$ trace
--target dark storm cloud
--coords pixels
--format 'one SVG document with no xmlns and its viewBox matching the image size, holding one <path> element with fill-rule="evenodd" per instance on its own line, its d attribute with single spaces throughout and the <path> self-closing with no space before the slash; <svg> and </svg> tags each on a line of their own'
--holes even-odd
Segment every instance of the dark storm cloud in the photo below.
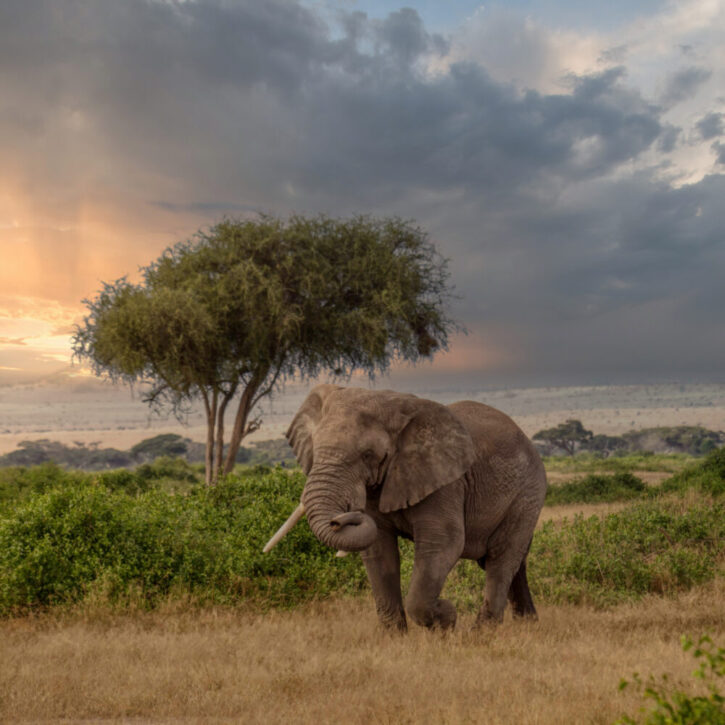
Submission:
<svg viewBox="0 0 725 725">
<path fill-rule="evenodd" d="M 705 68 L 695 66 L 691 66 L 677 71 L 669 76 L 666 82 L 660 100 L 665 107 L 673 106 L 694 96 L 700 86 L 711 77 L 712 72 Z"/>
<path fill-rule="evenodd" d="M 703 139 L 708 140 L 725 134 L 725 114 L 717 112 L 710 112 L 696 123 L 696 127 Z"/>
<path fill-rule="evenodd" d="M 681 129 L 675 126 L 667 125 L 660 135 L 657 146 L 658 150 L 664 153 L 668 153 L 674 150 L 681 135 Z"/>
<path fill-rule="evenodd" d="M 716 142 L 712 144 L 712 148 L 717 155 L 717 163 L 721 165 L 725 165 L 725 144 L 720 142 Z"/>
<path fill-rule="evenodd" d="M 427 32 L 415 10 L 405 9 L 376 20 L 359 13 L 342 14 L 336 28 L 328 28 L 314 12 L 286 0 L 219 2 L 70 1 L 4 2 L 0 8 L 0 134 L 7 163 L 41 195 L 75 194 L 100 186 L 161 214 L 197 214 L 201 220 L 249 210 L 395 213 L 416 219 L 431 231 L 449 257 L 462 300 L 457 311 L 472 330 L 494 321 L 516 339 L 528 369 L 643 369 L 658 364 L 690 365 L 697 350 L 706 364 L 725 365 L 725 335 L 713 335 L 723 303 L 723 175 L 675 189 L 661 179 L 660 169 L 627 170 L 644 155 L 672 151 L 681 130 L 661 120 L 664 107 L 688 98 L 710 74 L 702 68 L 687 68 L 669 79 L 658 107 L 629 84 L 624 66 L 569 80 L 568 92 L 545 94 L 497 82 L 478 64 L 460 61 L 431 74 L 424 70 L 428 59 L 445 59 L 447 41 Z M 712 120 L 698 127 L 703 138 L 716 127 Z"/>
</svg>

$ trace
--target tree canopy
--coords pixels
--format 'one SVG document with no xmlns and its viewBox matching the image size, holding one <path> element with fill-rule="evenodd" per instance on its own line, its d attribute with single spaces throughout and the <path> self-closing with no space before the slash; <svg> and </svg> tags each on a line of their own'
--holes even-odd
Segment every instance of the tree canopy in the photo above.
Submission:
<svg viewBox="0 0 725 725">
<path fill-rule="evenodd" d="M 555 427 L 539 431 L 533 435 L 533 440 L 540 440 L 560 448 L 570 455 L 574 455 L 577 447 L 586 447 L 592 439 L 593 435 L 592 431 L 585 429 L 580 420 L 569 419 Z"/>
<path fill-rule="evenodd" d="M 423 230 L 411 222 L 394 218 L 378 219 L 362 216 L 347 219 L 296 216 L 283 220 L 269 215 L 250 220 L 225 220 L 168 249 L 142 270 L 142 283 L 132 284 L 125 278 L 104 285 L 94 298 L 83 300 L 89 312 L 75 332 L 73 346 L 76 357 L 90 362 L 96 374 L 131 383 L 146 382 L 145 400 L 154 407 L 169 407 L 179 414 L 196 398 L 203 400 L 207 418 L 207 482 L 232 469 L 242 439 L 261 424 L 252 414 L 258 402 L 289 376 L 314 377 L 325 371 L 344 377 L 359 369 L 371 375 L 388 368 L 393 359 L 414 361 L 447 346 L 448 333 L 456 326 L 444 311 L 450 298 L 447 265 Z M 227 453 L 223 465 L 225 412 L 233 399 L 237 407 Z"/>
</svg>

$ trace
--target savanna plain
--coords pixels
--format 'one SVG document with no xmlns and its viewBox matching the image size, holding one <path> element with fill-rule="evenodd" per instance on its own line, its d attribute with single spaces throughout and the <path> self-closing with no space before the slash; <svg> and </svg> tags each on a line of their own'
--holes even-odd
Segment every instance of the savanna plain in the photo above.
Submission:
<svg viewBox="0 0 725 725">
<path fill-rule="evenodd" d="M 635 672 L 667 674 L 672 683 L 691 690 L 693 659 L 680 648 L 680 633 L 708 631 L 721 642 L 725 633 L 722 610 L 725 592 L 721 580 L 674 598 L 652 596 L 603 611 L 580 605 L 541 605 L 537 623 L 518 623 L 508 618 L 496 630 L 473 631 L 473 614 L 463 614 L 454 633 L 443 635 L 412 628 L 407 636 L 391 636 L 379 630 L 369 596 L 309 604 L 295 611 L 255 614 L 227 609 L 188 610 L 176 604 L 154 612 L 115 614 L 90 609 L 3 622 L 0 670 L 4 722 L 70 722 L 429 723 L 611 723 L 624 712 L 635 713 L 643 700 L 634 690 L 617 691 L 619 681 Z"/>
<path fill-rule="evenodd" d="M 646 723 L 657 703 L 644 697 L 633 673 L 666 692 L 713 700 L 712 680 L 692 677 L 698 663 L 681 638 L 708 635 L 716 645 L 725 646 L 725 448 L 701 457 L 678 455 L 631 455 L 603 460 L 592 456 L 545 459 L 551 486 L 529 557 L 529 575 L 539 621 L 515 621 L 508 612 L 500 627 L 473 628 L 485 575 L 473 562 L 458 562 L 442 594 L 456 602 L 460 618 L 453 633 L 429 632 L 413 625 L 405 637 L 380 630 L 358 555 L 337 559 L 300 524 L 270 555 L 261 555 L 261 546 L 294 506 L 304 481 L 298 470 L 238 470 L 211 492 L 195 485 L 186 467 L 160 462 L 146 469 L 144 480 L 128 472 L 81 473 L 48 466 L 0 470 L 0 722 L 228 723 L 612 723 L 625 715 Z M 403 586 L 410 575 L 412 547 L 402 542 Z M 724 722 L 716 718 L 672 722 Z M 722 671 L 715 685 L 723 692 Z"/>
</svg>

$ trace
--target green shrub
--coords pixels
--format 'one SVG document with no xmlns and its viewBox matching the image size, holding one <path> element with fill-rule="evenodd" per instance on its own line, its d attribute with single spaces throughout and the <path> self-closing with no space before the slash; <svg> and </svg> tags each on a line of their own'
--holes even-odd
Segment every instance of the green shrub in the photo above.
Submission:
<svg viewBox="0 0 725 725">
<path fill-rule="evenodd" d="M 710 452 L 703 461 L 687 467 L 679 473 L 663 482 L 660 488 L 662 492 L 669 492 L 673 491 L 682 492 L 692 489 L 714 496 L 719 496 L 725 493 L 725 448 L 720 448 Z"/>
<path fill-rule="evenodd" d="M 77 601 L 89 592 L 101 589 L 110 601 L 121 602 L 134 593 L 151 606 L 173 592 L 184 592 L 201 600 L 217 602 L 252 600 L 261 605 L 288 606 L 333 592 L 353 592 L 365 586 L 365 575 L 359 557 L 335 558 L 335 552 L 317 541 L 305 524 L 297 527 L 269 554 L 262 554 L 262 547 L 298 502 L 304 477 L 278 470 L 263 476 L 230 477 L 213 488 L 197 487 L 190 496 L 172 495 L 156 488 L 136 496 L 88 482 L 75 486 L 56 488 L 25 501 L 0 520 L 0 613 L 20 612 L 34 607 Z"/>
<path fill-rule="evenodd" d="M 694 647 L 693 655 L 700 663 L 693 676 L 705 683 L 708 694 L 696 696 L 677 690 L 672 691 L 665 675 L 660 682 L 651 677 L 646 687 L 636 672 L 633 677 L 635 685 L 654 705 L 654 709 L 643 713 L 647 719 L 637 721 L 627 716 L 616 721 L 616 725 L 637 725 L 638 721 L 646 725 L 725 725 L 725 694 L 720 692 L 719 683 L 725 676 L 725 649 L 715 646 L 709 636 L 701 636 L 696 646 L 688 636 L 683 636 L 682 641 L 683 650 L 688 651 Z M 623 679 L 619 684 L 620 691 L 631 684 Z"/>
<path fill-rule="evenodd" d="M 305 479 L 301 472 L 262 468 L 227 477 L 214 487 L 189 484 L 188 495 L 172 494 L 149 480 L 121 471 L 90 476 L 53 467 L 42 475 L 35 469 L 21 473 L 39 489 L 0 512 L 0 613 L 5 614 L 102 595 L 112 603 L 122 604 L 132 597 L 150 607 L 177 593 L 201 601 L 224 603 L 246 601 L 260 607 L 287 606 L 336 593 L 354 593 L 368 587 L 359 555 L 336 559 L 335 552 L 317 541 L 303 521 L 269 554 L 262 554 L 262 547 L 298 503 Z M 681 499 L 645 499 L 618 514 L 545 524 L 535 535 L 529 559 L 529 580 L 536 600 L 554 602 L 587 602 L 602 606 L 652 593 L 672 594 L 715 577 L 725 549 L 725 502 L 703 500 L 684 511 Z M 473 562 L 460 562 L 448 578 L 445 593 L 466 609 L 480 606 L 485 573 Z M 404 590 L 412 568 L 413 544 L 401 541 Z M 142 480 L 150 482 L 147 491 L 139 488 Z"/>
<path fill-rule="evenodd" d="M 551 602 L 591 603 L 597 605 L 606 605 L 639 597 L 647 593 L 672 594 L 714 578 L 718 572 L 719 562 L 725 549 L 725 505 L 701 503 L 681 512 L 675 502 L 644 501 L 622 511 L 602 518 L 577 516 L 573 520 L 560 523 L 546 522 L 534 537 L 528 562 L 528 572 L 532 590 L 535 595 Z"/>
<path fill-rule="evenodd" d="M 0 468 L 0 511 L 8 509 L 19 501 L 23 501 L 33 495 L 43 493 L 59 486 L 74 486 L 90 480 L 90 475 L 79 471 L 69 471 L 54 463 L 45 463 L 40 465 L 27 467 L 23 466 Z"/>
<path fill-rule="evenodd" d="M 679 471 L 697 459 L 690 455 L 678 453 L 674 454 L 654 454 L 648 451 L 641 451 L 636 453 L 628 453 L 624 455 L 615 455 L 604 459 L 597 455 L 590 453 L 578 453 L 575 457 L 561 456 L 544 457 L 543 461 L 547 470 L 561 472 L 583 472 L 654 471 L 668 471 L 674 473 Z"/>
<path fill-rule="evenodd" d="M 152 486 L 153 481 L 149 478 L 141 478 L 134 472 L 127 469 L 119 469 L 100 473 L 95 478 L 95 482 L 113 491 L 122 491 L 130 495 L 134 495 L 149 490 Z"/>
<path fill-rule="evenodd" d="M 620 500 L 626 500 L 640 497 L 647 488 L 644 482 L 638 477 L 629 472 L 623 471 L 609 475 L 603 474 L 590 474 L 584 478 L 562 484 L 549 486 L 546 498 L 546 504 L 550 505 L 580 502 L 608 502 Z"/>
</svg>

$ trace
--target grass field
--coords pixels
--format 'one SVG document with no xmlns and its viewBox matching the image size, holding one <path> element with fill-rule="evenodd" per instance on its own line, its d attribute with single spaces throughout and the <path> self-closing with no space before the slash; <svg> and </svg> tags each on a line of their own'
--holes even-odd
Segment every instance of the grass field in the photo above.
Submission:
<svg viewBox="0 0 725 725">
<path fill-rule="evenodd" d="M 0 721 L 77 722 L 412 723 L 610 723 L 623 713 L 636 713 L 642 701 L 634 690 L 617 691 L 620 680 L 633 674 L 667 674 L 674 685 L 692 690 L 693 659 L 680 649 L 679 634 L 709 631 L 716 641 L 725 639 L 725 582 L 721 579 L 674 599 L 648 597 L 638 603 L 601 611 L 579 606 L 541 606 L 539 623 L 518 623 L 508 617 L 498 629 L 473 631 L 473 615 L 464 615 L 454 633 L 445 636 L 415 628 L 404 638 L 380 632 L 369 597 L 336 600 L 263 615 L 220 609 L 191 610 L 178 604 L 164 610 L 116 615 L 91 609 L 0 622 Z"/>
<path fill-rule="evenodd" d="M 109 600 L 99 589 L 80 599 L 0 619 L 0 722 L 17 723 L 518 723 L 611 723 L 624 714 L 635 716 L 645 703 L 636 688 L 618 689 L 621 678 L 667 675 L 669 688 L 695 694 L 707 692 L 691 675 L 697 664 L 681 647 L 680 636 L 709 634 L 720 646 L 725 640 L 725 568 L 720 473 L 706 472 L 691 460 L 662 461 L 661 475 L 677 472 L 668 494 L 657 496 L 657 480 L 628 490 L 636 499 L 600 501 L 601 495 L 618 491 L 621 471 L 641 475 L 637 460 L 625 468 L 596 468 L 587 460 L 558 472 L 584 500 L 545 506 L 532 550 L 531 571 L 540 621 L 514 622 L 508 612 L 501 627 L 473 630 L 482 572 L 464 561 L 449 578 L 445 593 L 460 606 L 457 630 L 446 635 L 411 626 L 408 636 L 393 636 L 379 629 L 370 593 L 331 596 L 323 601 L 309 601 L 309 596 L 343 590 L 343 575 L 355 582 L 354 556 L 342 560 L 320 559 L 305 528 L 298 529 L 287 556 L 294 550 L 298 577 L 313 576 L 297 607 L 262 612 L 257 603 L 242 599 L 230 606 L 200 605 L 200 598 L 174 590 L 148 604 L 144 597 Z M 124 496 L 93 488 L 88 510 L 100 521 L 114 521 L 113 507 L 122 507 L 127 525 L 122 530 L 147 552 L 149 566 L 161 566 L 153 551 L 157 541 L 172 545 L 182 523 L 190 533 L 188 552 L 200 566 L 210 552 L 197 547 L 194 530 L 214 537 L 216 558 L 230 546 L 238 550 L 242 540 L 227 541 L 224 527 L 243 525 L 235 518 L 216 520 L 223 512 L 258 505 L 265 536 L 290 490 L 286 473 L 273 473 L 269 479 L 242 481 L 208 501 L 204 498 L 177 511 L 161 494 Z M 76 520 L 60 515 L 64 494 L 21 505 L 27 532 L 38 535 L 38 526 L 57 520 L 65 537 Z M 168 521 L 157 539 L 134 528 L 139 504 L 160 506 L 154 516 L 138 520 L 146 527 Z M 17 494 L 34 496 L 30 481 Z"/>
</svg>

